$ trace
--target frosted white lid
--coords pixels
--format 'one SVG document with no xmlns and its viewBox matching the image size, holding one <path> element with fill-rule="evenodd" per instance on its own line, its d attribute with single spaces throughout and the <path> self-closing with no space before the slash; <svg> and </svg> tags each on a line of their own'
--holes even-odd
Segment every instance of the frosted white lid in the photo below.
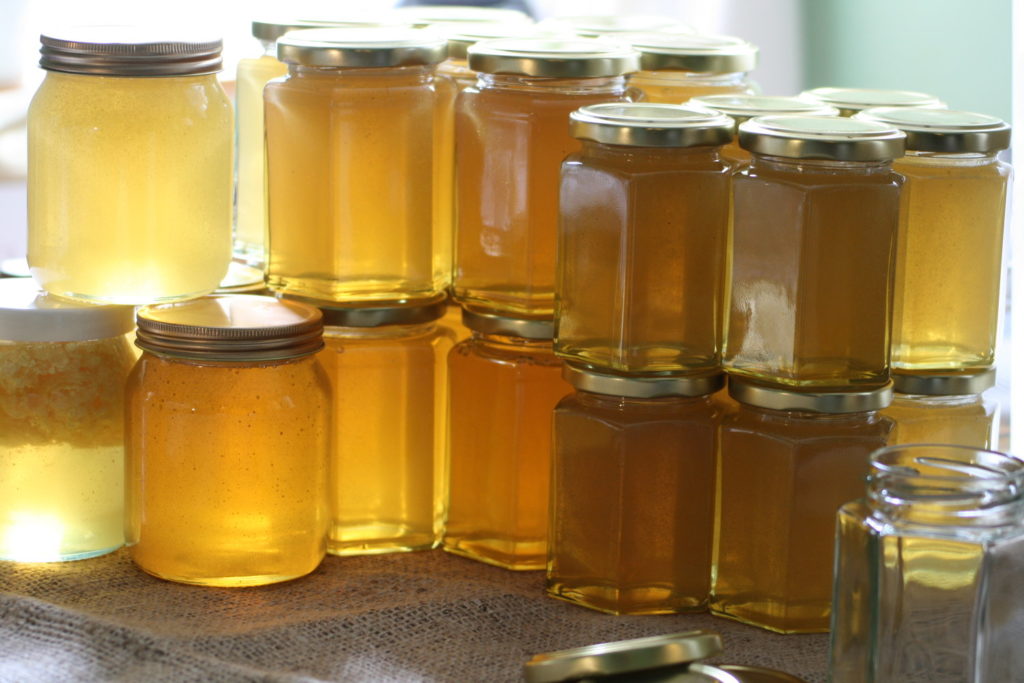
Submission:
<svg viewBox="0 0 1024 683">
<path fill-rule="evenodd" d="M 0 340 L 20 342 L 56 342 L 81 341 L 114 337 L 127 333 L 134 328 L 133 306 L 97 305 L 76 302 L 43 292 L 31 278 L 0 278 Z"/>
</svg>

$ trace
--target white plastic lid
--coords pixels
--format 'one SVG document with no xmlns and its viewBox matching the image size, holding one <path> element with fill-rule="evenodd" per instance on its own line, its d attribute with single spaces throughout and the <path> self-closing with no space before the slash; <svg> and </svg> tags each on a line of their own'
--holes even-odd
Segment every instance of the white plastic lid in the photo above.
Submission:
<svg viewBox="0 0 1024 683">
<path fill-rule="evenodd" d="M 30 278 L 0 278 L 0 340 L 20 342 L 58 342 L 81 341 L 114 337 L 128 333 L 134 326 L 134 310 L 133 306 L 97 305 L 76 302 L 41 291 L 36 283 Z"/>
</svg>

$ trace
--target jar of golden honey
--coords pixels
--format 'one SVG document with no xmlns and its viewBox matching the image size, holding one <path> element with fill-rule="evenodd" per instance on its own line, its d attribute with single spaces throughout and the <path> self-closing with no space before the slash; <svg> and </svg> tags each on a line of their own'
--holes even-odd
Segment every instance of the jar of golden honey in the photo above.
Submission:
<svg viewBox="0 0 1024 683">
<path fill-rule="evenodd" d="M 757 65 L 758 48 L 741 39 L 730 36 L 690 34 L 670 34 L 654 32 L 621 36 L 641 53 L 640 70 L 629 77 L 629 85 L 639 91 L 644 101 L 680 104 L 696 96 L 715 94 L 755 94 L 760 90 L 747 76 Z"/>
<path fill-rule="evenodd" d="M 782 633 L 827 632 L 831 605 L 836 509 L 862 492 L 870 453 L 887 445 L 893 423 L 878 413 L 892 401 L 891 387 L 866 391 L 803 393 L 767 388 L 730 377 L 729 392 L 741 404 L 737 411 L 721 419 L 718 456 L 718 501 L 711 613 Z"/>
<path fill-rule="evenodd" d="M 804 99 L 838 108 L 840 116 L 849 117 L 866 109 L 878 107 L 905 107 L 939 109 L 944 109 L 948 106 L 934 95 L 913 91 L 859 88 L 820 87 L 804 91 L 798 96 Z"/>
<path fill-rule="evenodd" d="M 582 150 L 566 159 L 561 172 L 555 352 L 566 360 L 611 372 L 687 374 L 717 372 L 721 358 L 721 322 L 731 166 L 719 157 L 719 147 L 731 139 L 733 123 L 727 116 L 666 104 L 614 103 L 585 106 L 571 114 L 570 133 L 582 142 Z"/>
<path fill-rule="evenodd" d="M 334 389 L 334 433 L 329 485 L 332 515 L 327 551 L 336 555 L 357 555 L 420 550 L 436 547 L 441 541 L 447 501 L 447 355 L 454 343 L 454 332 L 439 323 L 447 307 L 442 299 L 430 305 L 389 308 L 321 308 L 325 325 L 325 349 L 318 355 Z"/>
<path fill-rule="evenodd" d="M 891 364 L 897 390 L 912 394 L 901 384 L 938 377 L 983 373 L 994 365 L 1003 268 L 1002 251 L 1007 214 L 1008 187 L 1012 172 L 1010 165 L 997 159 L 997 153 L 1010 147 L 1010 125 L 995 117 L 967 112 L 936 109 L 880 108 L 863 111 L 854 117 L 895 127 L 907 134 L 906 155 L 893 162 L 893 169 L 905 177 L 901 199 L 900 222 L 895 271 Z"/>
<path fill-rule="evenodd" d="M 451 223 L 439 220 L 434 208 L 440 205 L 439 186 L 434 182 L 442 156 L 436 152 L 444 128 L 442 100 L 435 91 L 434 66 L 445 57 L 445 41 L 429 32 L 412 29 L 349 28 L 297 30 L 278 40 L 278 58 L 290 66 L 287 78 L 269 83 L 264 90 L 266 125 L 269 217 L 268 288 L 279 293 L 335 303 L 375 302 L 380 306 L 430 302 L 445 291 L 451 277 Z"/>
<path fill-rule="evenodd" d="M 123 544 L 123 483 L 124 479 L 123 386 L 136 357 L 127 336 L 133 328 L 132 307 L 83 304 L 46 294 L 28 278 L 0 279 L 0 559 L 33 562 L 78 560 L 108 553 Z"/>
<path fill-rule="evenodd" d="M 751 165 L 734 176 L 728 313 L 723 366 L 731 375 L 773 385 L 811 391 L 880 387 L 888 382 L 893 272 L 902 177 L 892 172 L 892 160 L 903 155 L 904 134 L 889 125 L 843 118 L 783 115 L 754 118 L 740 125 L 740 145 L 752 153 Z"/>
<path fill-rule="evenodd" d="M 321 313 L 311 306 L 259 296 L 236 295 L 207 297 L 183 303 L 148 306 L 138 312 L 137 345 L 144 351 L 127 382 L 126 403 L 127 540 L 133 561 L 146 572 L 171 581 L 216 586 L 249 586 L 285 581 L 313 572 L 324 556 L 328 526 L 328 459 L 332 436 L 330 385 L 316 354 L 323 346 Z"/>
<path fill-rule="evenodd" d="M 463 322 L 475 332 L 470 339 L 457 343 L 449 355 L 450 482 L 447 526 L 443 543 L 444 550 L 476 560 L 514 570 L 539 570 L 545 567 L 547 555 L 552 416 L 556 403 L 572 390 L 562 376 L 562 362 L 553 354 L 551 322 L 505 318 L 466 311 Z"/>
<path fill-rule="evenodd" d="M 67 297 L 105 303 L 134 304 L 192 298 L 215 290 L 228 269 L 231 253 L 233 124 L 231 102 L 216 78 L 221 66 L 221 40 L 119 27 L 89 27 L 42 35 L 40 66 L 48 72 L 31 103 L 28 116 L 28 259 L 34 279 L 47 291 Z"/>
<path fill-rule="evenodd" d="M 698 378 L 640 378 L 601 374 L 567 364 L 564 377 L 578 390 L 560 401 L 554 414 L 547 595 L 612 614 L 663 614 L 706 610 L 710 587 L 715 481 L 715 437 L 717 411 L 709 395 L 723 386 L 721 373 Z"/>
<path fill-rule="evenodd" d="M 551 320 L 554 310 L 555 257 L 560 165 L 567 155 L 580 149 L 580 142 L 568 134 L 568 115 L 583 105 L 626 100 L 625 74 L 636 69 L 638 55 L 626 45 L 586 39 L 521 38 L 481 41 L 468 49 L 468 67 L 480 73 L 477 86 L 462 91 L 456 106 L 456 184 L 457 228 L 454 294 L 462 305 L 492 315 Z"/>
</svg>

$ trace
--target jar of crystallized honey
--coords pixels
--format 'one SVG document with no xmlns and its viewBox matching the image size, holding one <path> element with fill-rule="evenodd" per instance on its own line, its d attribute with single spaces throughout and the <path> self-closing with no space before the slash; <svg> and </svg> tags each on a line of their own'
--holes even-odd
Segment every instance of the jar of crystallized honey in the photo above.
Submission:
<svg viewBox="0 0 1024 683">
<path fill-rule="evenodd" d="M 759 90 L 747 75 L 757 64 L 758 48 L 742 39 L 728 36 L 651 33 L 622 35 L 622 40 L 629 42 L 641 54 L 640 69 L 629 77 L 629 85 L 640 92 L 644 101 L 680 104 L 695 96 L 715 94 L 756 94 Z"/>
<path fill-rule="evenodd" d="M 248 586 L 278 582 L 302 576 L 314 570 L 324 556 L 328 523 L 328 461 L 331 438 L 331 407 L 329 382 L 315 354 L 323 347 L 321 313 L 311 306 L 259 296 L 211 296 L 183 303 L 148 306 L 138 312 L 137 345 L 144 351 L 128 380 L 126 402 L 127 539 L 134 562 L 146 572 L 171 581 L 216 586 Z"/>
</svg>

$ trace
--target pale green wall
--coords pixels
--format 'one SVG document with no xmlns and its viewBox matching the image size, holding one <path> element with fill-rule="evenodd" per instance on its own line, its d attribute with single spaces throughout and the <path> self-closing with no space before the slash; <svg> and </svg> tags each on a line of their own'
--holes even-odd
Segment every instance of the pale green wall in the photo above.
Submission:
<svg viewBox="0 0 1024 683">
<path fill-rule="evenodd" d="M 924 91 L 938 96 L 954 108 L 988 113 L 1009 120 L 1011 115 L 1011 0 L 804 0 L 805 86 L 873 87 Z"/>
</svg>

